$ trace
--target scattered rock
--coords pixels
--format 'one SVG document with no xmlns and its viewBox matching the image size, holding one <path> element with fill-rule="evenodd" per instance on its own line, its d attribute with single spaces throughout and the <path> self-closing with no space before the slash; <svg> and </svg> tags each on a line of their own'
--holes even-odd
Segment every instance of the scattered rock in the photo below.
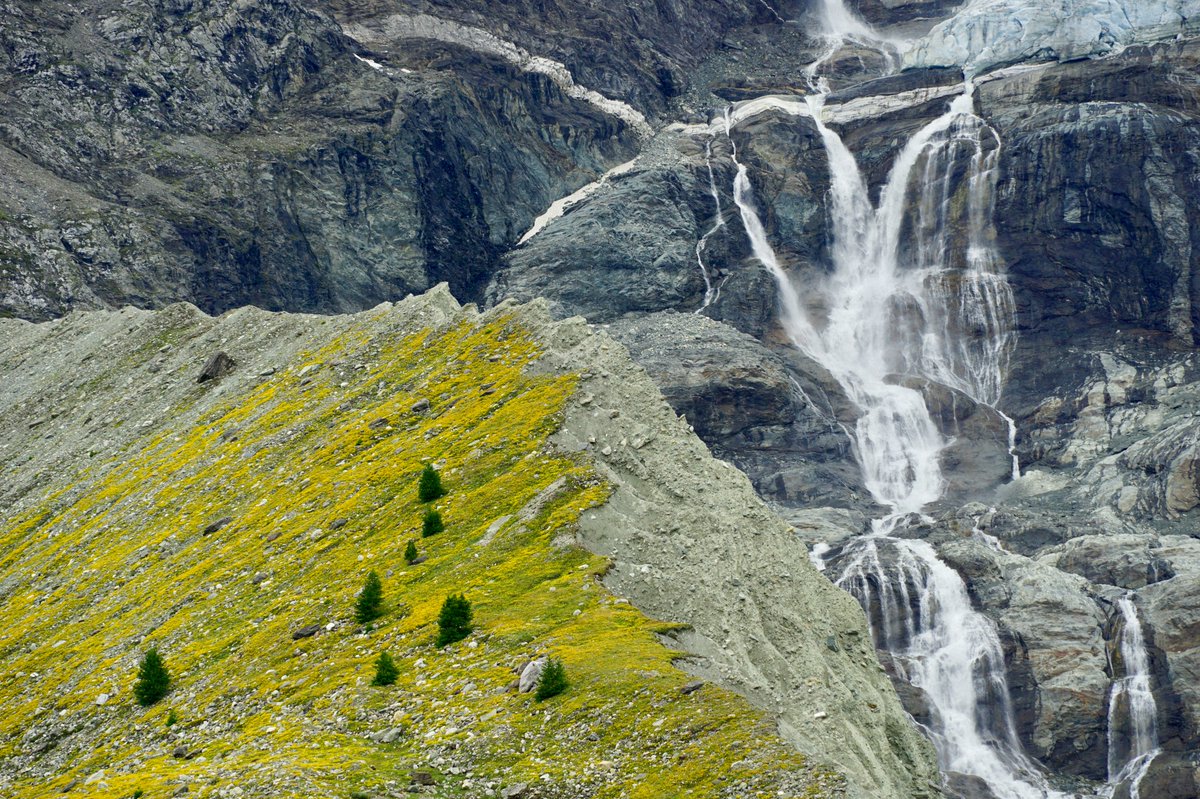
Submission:
<svg viewBox="0 0 1200 799">
<path fill-rule="evenodd" d="M 696 681 L 693 681 L 686 684 L 680 689 L 680 692 L 685 695 L 689 695 L 698 691 L 706 684 L 701 680 Z"/>
<path fill-rule="evenodd" d="M 432 772 L 425 770 L 417 770 L 412 773 L 412 784 L 419 785 L 431 786 L 436 785 L 436 780 Z"/>
<path fill-rule="evenodd" d="M 410 409 L 410 413 L 423 413 L 431 408 L 431 402 L 426 398 L 422 398 L 413 404 Z"/>
<path fill-rule="evenodd" d="M 330 523 L 330 530 L 336 530 L 340 529 L 345 526 L 348 522 L 348 518 L 338 518 Z"/>
<path fill-rule="evenodd" d="M 371 740 L 377 743 L 386 744 L 392 743 L 399 739 L 404 733 L 404 727 L 400 726 L 397 726 L 373 733 L 370 737 Z"/>
<path fill-rule="evenodd" d="M 375 419 L 368 424 L 369 429 L 377 431 L 385 428 L 391 423 L 387 417 L 380 417 Z"/>
<path fill-rule="evenodd" d="M 202 535 L 209 535 L 218 531 L 233 521 L 233 517 L 229 516 L 226 516 L 213 521 L 202 530 Z"/>
<path fill-rule="evenodd" d="M 502 791 L 501 796 L 504 799 L 527 799 L 531 796 L 528 784 L 524 783 L 519 783 L 506 788 Z"/>
<path fill-rule="evenodd" d="M 111 699 L 110 694 L 106 693 L 102 693 L 98 695 L 94 703 L 98 706 L 102 706 L 106 704 Z"/>
<path fill-rule="evenodd" d="M 323 627 L 319 624 L 312 624 L 299 628 L 292 633 L 292 640 L 298 640 L 311 637 L 318 633 Z"/>
</svg>

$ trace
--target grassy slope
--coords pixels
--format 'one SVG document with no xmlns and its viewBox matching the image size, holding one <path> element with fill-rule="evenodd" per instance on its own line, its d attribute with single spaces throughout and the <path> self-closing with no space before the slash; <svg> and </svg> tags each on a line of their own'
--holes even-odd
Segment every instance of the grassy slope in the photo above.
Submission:
<svg viewBox="0 0 1200 799">
<path fill-rule="evenodd" d="M 604 501 L 608 491 L 584 462 L 567 459 L 546 446 L 576 381 L 524 374 L 538 347 L 509 317 L 401 339 L 355 328 L 191 426 L 162 430 L 134 455 L 89 469 L 22 518 L 0 518 L 0 605 L 0 773 L 17 774 L 4 795 L 39 798 L 103 770 L 103 776 L 73 790 L 88 796 L 168 796 L 184 781 L 193 796 L 225 795 L 234 785 L 248 796 L 348 796 L 357 789 L 378 796 L 405 788 L 415 767 L 434 772 L 440 794 L 473 796 L 519 782 L 540 783 L 543 796 L 819 796 L 836 778 L 807 770 L 799 756 L 779 743 L 769 722 L 740 698 L 712 686 L 687 696 L 678 690 L 688 680 L 653 634 L 660 626 L 598 584 L 605 561 L 561 540 L 583 509 Z M 539 651 L 561 655 L 573 684 L 567 694 L 544 703 L 506 692 L 514 666 Z M 477 631 L 469 640 L 438 652 L 432 646 L 437 611 L 446 594 L 460 590 L 474 602 Z M 149 710 L 134 705 L 131 689 L 140 653 L 157 645 L 175 676 L 174 692 Z M 416 475 L 428 461 L 439 461 L 449 495 L 438 502 L 448 529 L 421 540 Z M 352 622 L 353 601 L 366 571 L 373 568 L 383 577 L 387 613 L 370 631 Z M 520 512 L 561 476 L 568 483 L 529 520 L 513 519 L 481 544 L 494 520 Z M 391 688 L 370 687 L 374 658 L 390 650 L 402 674 Z M 399 725 L 406 731 L 394 744 L 374 744 L 366 735 Z M 407 568 L 401 553 L 413 538 L 428 561 Z M 295 642 L 290 632 L 313 622 L 331 629 Z M 223 515 L 234 521 L 207 537 L 201 529 Z M 191 761 L 171 757 L 180 744 L 202 751 Z M 36 761 L 21 756 L 56 738 L 55 745 Z M 423 397 L 433 404 L 424 414 L 409 411 Z M 165 726 L 169 708 L 179 714 L 179 725 Z"/>
</svg>

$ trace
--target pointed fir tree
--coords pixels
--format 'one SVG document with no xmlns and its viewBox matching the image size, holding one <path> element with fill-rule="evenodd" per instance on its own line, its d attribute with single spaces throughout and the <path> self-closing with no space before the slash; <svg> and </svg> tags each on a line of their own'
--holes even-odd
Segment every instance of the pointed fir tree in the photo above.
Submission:
<svg viewBox="0 0 1200 799">
<path fill-rule="evenodd" d="M 438 619 L 439 631 L 435 645 L 439 648 L 466 638 L 472 630 L 472 611 L 470 603 L 463 594 L 448 596 L 440 611 Z"/>
<path fill-rule="evenodd" d="M 444 524 L 440 512 L 430 508 L 425 514 L 423 521 L 422 536 L 429 537 L 441 532 L 444 530 Z"/>
<path fill-rule="evenodd" d="M 394 684 L 399 674 L 399 670 L 394 661 L 388 652 L 384 651 L 379 656 L 376 662 L 376 672 L 371 685 L 378 686 L 386 686 Z"/>
<path fill-rule="evenodd" d="M 413 563 L 419 556 L 415 541 L 410 540 L 407 544 L 404 553 L 404 559 L 408 565 L 412 565 Z"/>
<path fill-rule="evenodd" d="M 163 660 L 155 648 L 150 648 L 145 654 L 139 667 L 138 678 L 134 687 L 135 698 L 140 705 L 145 706 L 153 705 L 167 694 L 170 688 L 170 675 Z"/>
<path fill-rule="evenodd" d="M 559 695 L 570 686 L 566 676 L 565 669 L 560 659 L 552 656 L 547 662 L 538 680 L 535 695 L 537 702 Z"/>
<path fill-rule="evenodd" d="M 368 573 L 361 591 L 358 596 L 355 608 L 355 620 L 361 624 L 366 624 L 378 618 L 382 613 L 382 584 L 376 572 L 372 570 Z"/>
<path fill-rule="evenodd" d="M 440 475 L 432 464 L 426 464 L 420 476 L 418 491 L 419 500 L 424 503 L 433 501 L 445 495 L 446 491 L 442 485 Z"/>
</svg>

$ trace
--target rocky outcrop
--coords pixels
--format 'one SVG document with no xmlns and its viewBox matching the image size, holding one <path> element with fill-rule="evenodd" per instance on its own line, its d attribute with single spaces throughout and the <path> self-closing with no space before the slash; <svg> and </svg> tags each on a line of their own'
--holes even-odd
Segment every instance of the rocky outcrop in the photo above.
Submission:
<svg viewBox="0 0 1200 799">
<path fill-rule="evenodd" d="M 636 361 L 645 368 L 676 411 L 684 416 L 715 453 L 738 466 L 750 477 L 762 496 L 788 506 L 845 505 L 847 494 L 855 500 L 868 496 L 859 473 L 848 457 L 852 445 L 847 426 L 853 425 L 854 411 L 834 379 L 816 364 L 796 354 L 771 349 L 749 336 L 701 315 L 666 312 L 612 324 L 607 331 L 626 346 Z"/>
</svg>

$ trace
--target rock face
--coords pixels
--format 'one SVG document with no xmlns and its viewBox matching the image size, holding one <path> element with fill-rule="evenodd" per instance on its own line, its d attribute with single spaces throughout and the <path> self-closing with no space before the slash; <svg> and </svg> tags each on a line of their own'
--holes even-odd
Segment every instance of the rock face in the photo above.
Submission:
<svg viewBox="0 0 1200 799">
<path fill-rule="evenodd" d="M 684 87 L 683 69 L 716 47 L 721 31 L 768 13 L 758 4 L 730 2 L 698 12 L 681 7 L 628 9 L 630 60 L 597 41 L 597 25 L 612 35 L 612 16 L 592 17 L 567 2 L 522 42 L 534 56 L 556 56 L 570 64 L 586 91 L 572 91 L 554 70 L 530 68 L 463 37 L 439 37 L 431 26 L 355 41 L 326 13 L 342 15 L 347 30 L 370 33 L 373 16 L 415 12 L 408 4 L 233 3 L 226 0 L 168 4 L 9 2 L 0 23 L 0 67 L 5 73 L 6 120 L 0 131 L 0 313 L 42 319 L 75 307 L 190 300 L 212 313 L 247 303 L 274 309 L 337 311 L 362 308 L 446 280 L 459 297 L 475 300 L 503 251 L 512 245 L 549 203 L 633 155 L 637 121 L 608 102 L 621 97 L 651 112 Z M 573 50 L 547 44 L 563 19 L 581 19 Z M 548 10 L 503 6 L 522 31 Z M 480 20 L 480 10 L 462 6 L 452 13 L 494 29 L 498 19 Z"/>
<path fill-rule="evenodd" d="M 1200 722 L 1194 695 L 1197 603 L 1189 588 L 1200 578 L 1190 554 L 1197 503 L 1195 399 L 1196 238 L 1200 217 L 1190 185 L 1196 182 L 1196 40 L 1186 38 L 1129 47 L 1102 60 L 1069 60 L 1065 48 L 1048 62 L 978 78 L 976 107 L 1000 139 L 994 240 L 1014 291 L 1018 336 L 999 409 L 980 406 L 944 387 L 915 383 L 950 446 L 941 454 L 950 492 L 931 523 L 919 530 L 965 578 L 974 603 L 996 622 L 1005 648 L 1018 732 L 1026 748 L 1065 785 L 1084 786 L 1108 779 L 1109 693 L 1122 672 L 1111 654 L 1119 628 L 1116 600 L 1131 593 L 1147 636 L 1162 752 L 1142 782 L 1180 799 L 1193 795 Z M 775 318 L 776 292 L 749 251 L 731 191 L 735 155 L 752 173 L 753 198 L 780 261 L 798 285 L 817 284 L 828 268 L 828 176 L 822 144 L 802 108 L 781 99 L 727 132 L 721 118 L 659 134 L 670 143 L 639 159 L 645 187 L 669 185 L 664 170 L 699 191 L 682 202 L 673 191 L 627 192 L 601 188 L 510 255 L 494 283 L 496 296 L 547 294 L 555 308 L 608 322 L 712 447 L 748 473 L 761 494 L 782 504 L 807 541 L 835 545 L 842 539 L 823 526 L 831 517 L 852 528 L 875 511 L 854 470 L 848 428 L 857 416 L 820 368 L 795 355 Z M 858 158 L 870 186 L 882 184 L 903 140 L 940 113 L 958 90 L 939 73 L 912 72 L 839 91 L 828 97 L 826 115 Z M 616 270 L 602 244 L 600 218 L 635 226 L 626 239 L 644 242 L 641 256 L 623 254 Z M 568 290 L 542 272 L 549 263 L 573 265 Z M 1007 418 L 1016 421 L 1015 451 L 1025 474 L 1013 482 Z M 687 270 L 679 253 L 688 235 L 704 244 Z M 613 297 L 581 289 L 586 279 L 627 289 Z M 753 338 L 753 342 L 696 319 L 695 311 Z M 910 712 L 923 718 L 920 693 L 904 691 Z M 701 295 L 705 275 L 722 287 L 719 296 Z M 647 234 L 663 219 L 675 220 L 657 241 Z M 739 365 L 756 361 L 753 380 Z M 955 782 L 963 796 L 979 789 Z"/>
</svg>

